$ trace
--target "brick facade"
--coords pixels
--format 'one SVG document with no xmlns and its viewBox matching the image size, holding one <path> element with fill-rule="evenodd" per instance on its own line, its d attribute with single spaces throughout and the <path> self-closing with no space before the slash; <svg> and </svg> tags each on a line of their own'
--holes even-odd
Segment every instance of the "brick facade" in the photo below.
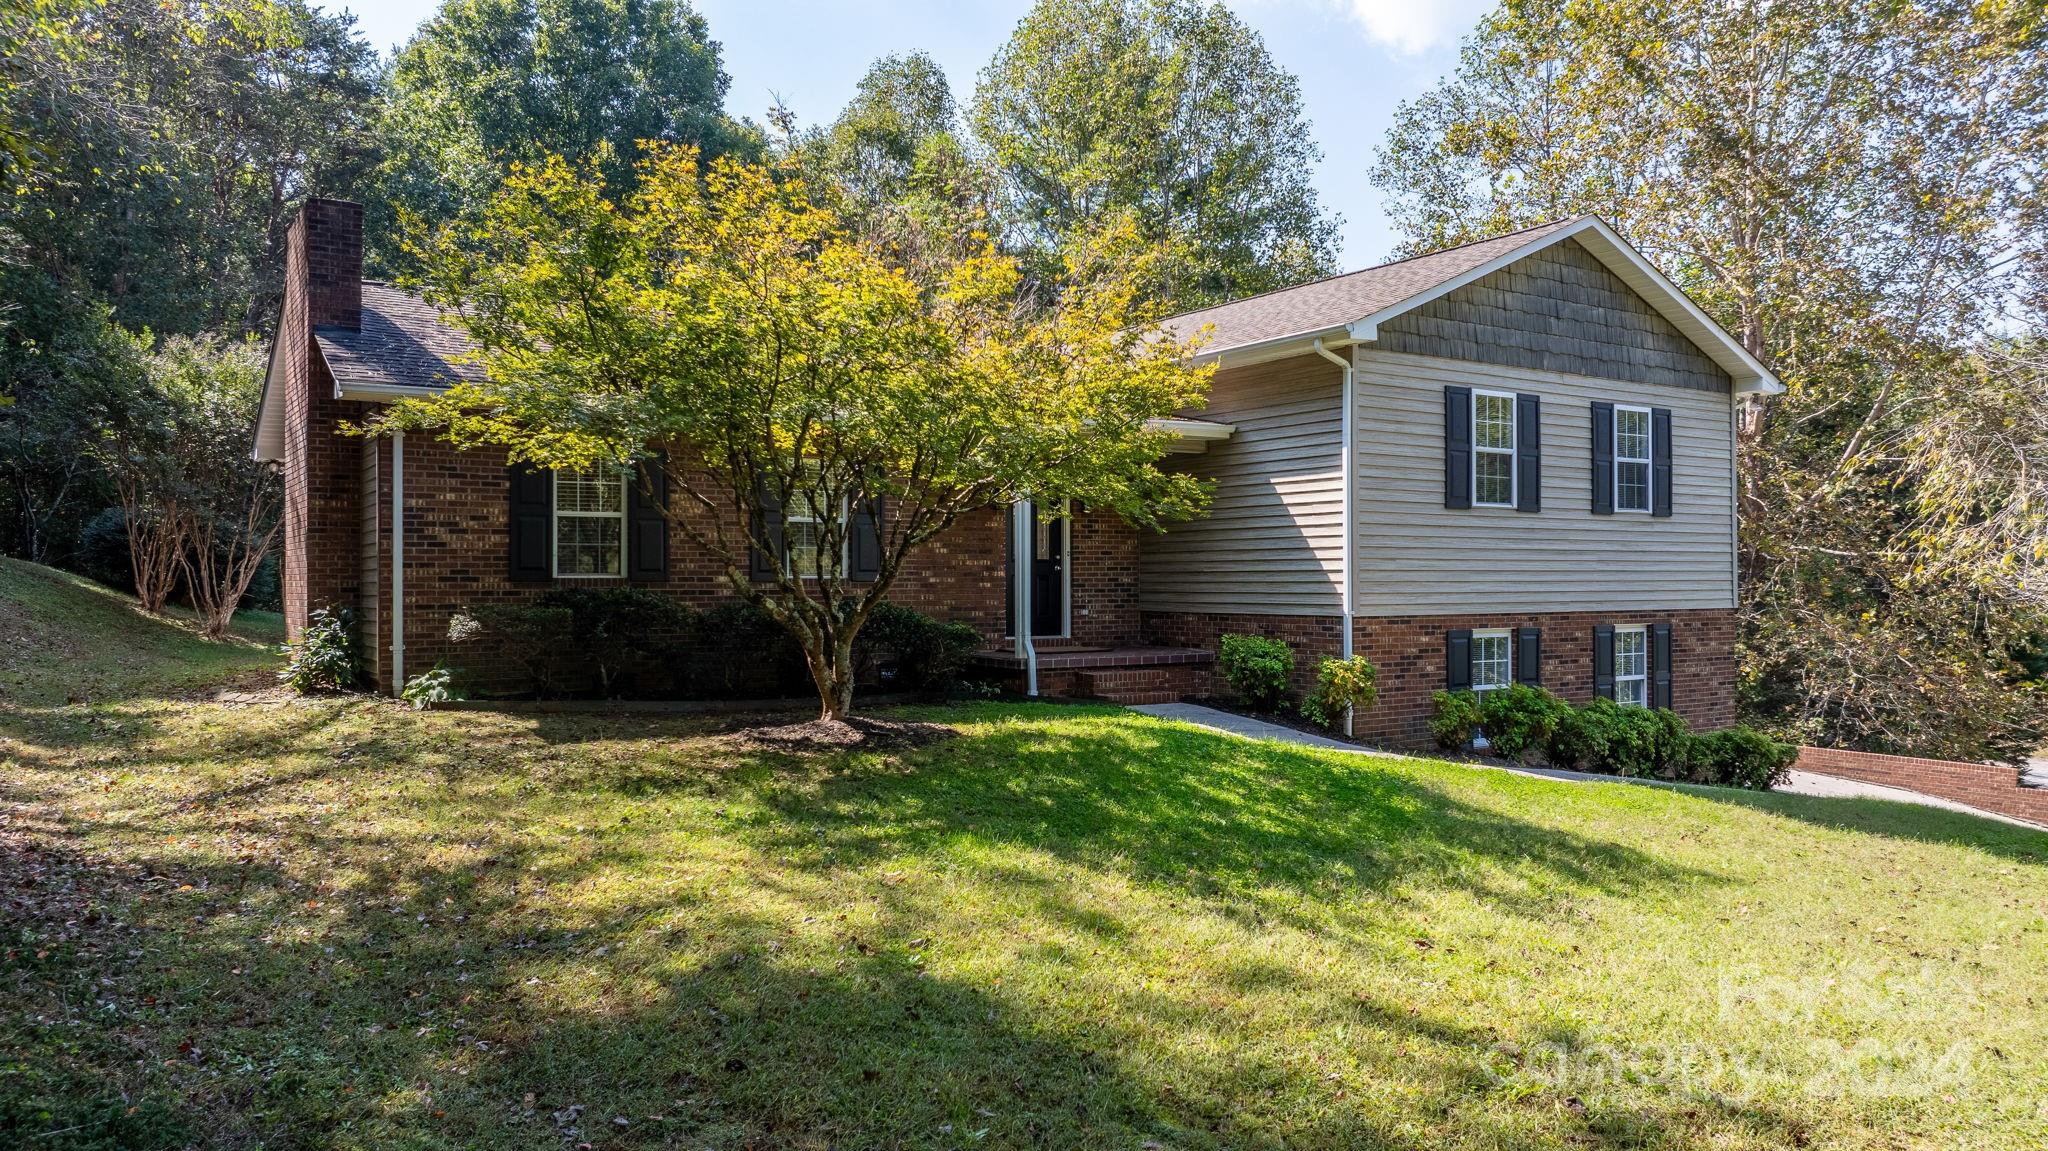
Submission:
<svg viewBox="0 0 2048 1151">
<path fill-rule="evenodd" d="M 1801 748 L 1795 769 L 1939 796 L 1969 806 L 2048 826 L 2048 789 L 2021 787 L 2019 770 L 2014 767 L 1881 754 L 1807 746 Z"/>
<path fill-rule="evenodd" d="M 414 434 L 404 440 L 406 665 L 409 675 L 443 662 L 456 667 L 474 663 L 478 653 L 447 640 L 448 619 L 463 607 L 530 601 L 555 586 L 606 585 L 624 581 L 577 579 L 513 582 L 509 577 L 509 484 L 503 453 L 479 450 L 459 451 L 444 442 Z M 888 598 L 939 618 L 969 623 L 993 646 L 1001 643 L 1007 627 L 1007 517 L 993 509 L 972 514 L 910 556 Z M 1070 536 L 1073 639 L 1077 643 L 1107 646 L 1137 641 L 1136 531 L 1110 513 L 1082 511 L 1073 517 Z M 391 641 L 390 612 L 379 609 L 390 589 L 391 442 L 379 441 L 373 456 L 364 454 L 360 441 L 346 440 L 351 461 L 374 460 L 377 476 L 359 475 L 367 507 L 356 517 L 365 535 L 338 542 L 356 571 L 376 577 L 359 598 L 335 599 L 358 607 L 366 646 L 374 647 L 373 676 L 385 687 Z M 700 508 L 679 497 L 671 500 L 672 527 L 668 579 L 638 584 L 700 609 L 732 599 L 725 569 L 681 529 L 686 516 L 699 516 L 695 526 L 708 533 L 711 525 Z M 488 679 L 492 669 L 466 667 Z"/>
<path fill-rule="evenodd" d="M 1431 696 L 1446 684 L 1446 633 L 1454 629 L 1537 627 L 1542 630 L 1542 684 L 1574 704 L 1592 699 L 1592 636 L 1595 625 L 1670 622 L 1673 626 L 1673 707 L 1697 730 L 1714 730 L 1734 723 L 1736 617 L 1731 609 L 1642 613 L 1591 612 L 1390 617 L 1361 617 L 1354 620 L 1353 651 L 1371 660 L 1378 672 L 1379 702 L 1358 716 L 1354 731 L 1359 739 L 1397 747 L 1429 747 Z M 1313 683 L 1318 660 L 1341 652 L 1341 620 L 1334 616 L 1223 615 L 1188 613 L 1144 613 L 1143 630 L 1149 641 L 1215 649 L 1224 633 L 1258 634 L 1287 641 L 1296 651 L 1295 690 L 1306 691 Z"/>
<path fill-rule="evenodd" d="M 285 292 L 275 350 L 284 392 L 284 541 L 281 573 L 287 635 L 296 638 L 311 611 L 328 605 L 356 605 L 361 565 L 357 549 L 360 513 L 360 444 L 338 434 L 342 421 L 363 418 L 363 405 L 334 399 L 334 382 L 312 345 L 313 327 L 354 327 L 360 324 L 361 206 L 337 201 L 311 200 L 293 223 L 288 241 Z"/>
</svg>

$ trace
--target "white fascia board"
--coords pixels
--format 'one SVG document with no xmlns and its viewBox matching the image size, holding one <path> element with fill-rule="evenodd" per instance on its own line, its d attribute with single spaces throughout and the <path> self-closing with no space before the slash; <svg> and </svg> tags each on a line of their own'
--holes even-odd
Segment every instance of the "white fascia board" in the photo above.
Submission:
<svg viewBox="0 0 2048 1151">
<path fill-rule="evenodd" d="M 1323 339 L 1326 347 L 1339 348 L 1353 341 L 1347 326 L 1340 325 L 1214 350 L 1205 349 L 1191 358 L 1196 365 L 1214 363 L 1220 368 L 1230 368 L 1271 361 L 1312 352 L 1315 339 Z"/>
<path fill-rule="evenodd" d="M 1235 426 L 1212 421 L 1192 419 L 1166 418 L 1146 421 L 1146 426 L 1152 430 L 1168 432 L 1176 438 L 1167 450 L 1171 455 L 1203 454 L 1210 443 L 1226 440 L 1236 431 Z"/>
<path fill-rule="evenodd" d="M 446 390 L 444 386 L 399 384 L 379 382 L 356 382 L 344 384 L 337 380 L 333 396 L 340 400 L 386 403 L 435 395 Z"/>
<path fill-rule="evenodd" d="M 1766 367 L 1600 219 L 1589 215 L 1565 227 L 1532 240 L 1472 269 L 1354 322 L 1348 329 L 1354 339 L 1376 339 L 1378 324 L 1448 294 L 1566 238 L 1576 237 L 1588 250 L 1733 377 L 1736 394 L 1781 394 L 1785 388 Z"/>
</svg>

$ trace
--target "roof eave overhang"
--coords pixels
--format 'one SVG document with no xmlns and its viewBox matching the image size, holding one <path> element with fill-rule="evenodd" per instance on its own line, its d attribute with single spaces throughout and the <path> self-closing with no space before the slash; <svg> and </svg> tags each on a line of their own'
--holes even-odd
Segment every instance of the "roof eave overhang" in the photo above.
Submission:
<svg viewBox="0 0 2048 1151">
<path fill-rule="evenodd" d="M 382 381 L 337 381 L 333 396 L 339 400 L 386 403 L 435 395 L 446 390 L 445 385 L 419 385 Z"/>
<path fill-rule="evenodd" d="M 1191 358 L 1196 365 L 1214 364 L 1221 368 L 1230 368 L 1271 361 L 1314 352 L 1315 341 L 1322 340 L 1326 348 L 1336 349 L 1356 342 L 1347 324 L 1327 327 L 1219 349 L 1204 349 Z"/>
</svg>

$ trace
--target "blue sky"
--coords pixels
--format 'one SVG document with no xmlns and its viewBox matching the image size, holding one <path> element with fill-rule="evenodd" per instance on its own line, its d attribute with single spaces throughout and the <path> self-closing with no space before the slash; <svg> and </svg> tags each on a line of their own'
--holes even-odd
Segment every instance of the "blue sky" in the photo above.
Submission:
<svg viewBox="0 0 2048 1151">
<path fill-rule="evenodd" d="M 1454 65 L 1458 39 L 1492 3 L 1487 0 L 1230 0 L 1242 18 L 1261 32 L 1277 61 L 1299 77 L 1312 130 L 1324 155 L 1315 178 L 1324 205 L 1344 216 L 1341 261 L 1347 270 L 1381 261 L 1398 239 L 1384 223 L 1367 171 L 1397 102 L 1421 93 Z M 726 106 L 730 113 L 759 119 L 778 96 L 805 123 L 827 122 L 837 114 L 871 61 L 892 52 L 928 51 L 947 71 L 959 100 L 969 100 L 976 76 L 1029 6 L 1028 0 L 871 0 L 861 3 L 778 3 L 771 0 L 694 0 L 720 44 L 732 83 Z M 370 42 L 384 52 L 407 39 L 434 6 L 412 0 L 346 0 L 359 22 Z"/>
</svg>

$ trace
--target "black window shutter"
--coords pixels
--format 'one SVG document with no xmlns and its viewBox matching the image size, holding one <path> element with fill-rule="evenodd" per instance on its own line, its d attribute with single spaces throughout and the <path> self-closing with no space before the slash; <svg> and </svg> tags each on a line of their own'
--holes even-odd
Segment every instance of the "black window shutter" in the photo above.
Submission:
<svg viewBox="0 0 2048 1151">
<path fill-rule="evenodd" d="M 1595 698 L 1615 699 L 1615 658 L 1614 627 L 1610 625 L 1597 625 L 1594 629 L 1593 680 Z"/>
<path fill-rule="evenodd" d="M 1466 509 L 1472 507 L 1472 397 L 1470 388 L 1448 385 L 1445 390 L 1445 507 L 1455 509 Z"/>
<path fill-rule="evenodd" d="M 1672 513 L 1673 464 L 1672 459 L 1672 413 L 1670 409 L 1652 408 L 1652 486 L 1651 507 L 1653 517 L 1670 517 Z"/>
<path fill-rule="evenodd" d="M 768 490 L 766 483 L 757 481 L 755 507 L 752 523 L 752 531 L 755 539 L 765 542 L 773 552 L 753 548 L 750 558 L 750 575 L 751 579 L 767 581 L 775 579 L 781 570 L 784 552 L 782 507 L 776 495 Z"/>
<path fill-rule="evenodd" d="M 516 581 L 544 581 L 551 578 L 553 473 L 524 464 L 512 464 L 507 471 L 509 496 L 508 533 L 509 579 Z"/>
<path fill-rule="evenodd" d="M 628 506 L 627 574 L 630 580 L 660 582 L 669 577 L 668 475 L 661 459 L 641 463 L 633 480 L 629 483 Z"/>
<path fill-rule="evenodd" d="M 1614 511 L 1614 408 L 1612 402 L 1592 402 L 1592 430 L 1591 509 L 1594 514 L 1611 515 Z"/>
<path fill-rule="evenodd" d="M 851 579 L 858 581 L 873 581 L 879 577 L 881 562 L 881 539 L 884 511 L 884 501 L 880 496 L 873 499 L 857 501 L 851 525 Z"/>
<path fill-rule="evenodd" d="M 1651 686 L 1650 701 L 1652 707 L 1670 709 L 1672 700 L 1672 625 L 1667 622 L 1653 624 L 1650 628 L 1651 666 Z"/>
<path fill-rule="evenodd" d="M 1516 634 L 1516 682 L 1535 686 L 1541 684 L 1541 629 L 1533 627 L 1519 628 Z"/>
<path fill-rule="evenodd" d="M 1540 397 L 1532 394 L 1518 394 L 1516 398 L 1517 510 L 1521 512 L 1539 512 L 1541 507 Z"/>
<path fill-rule="evenodd" d="M 1471 644 L 1472 632 L 1468 629 L 1458 629 L 1447 632 L 1447 672 L 1446 687 L 1450 690 L 1469 690 L 1472 684 L 1471 663 Z"/>
</svg>

